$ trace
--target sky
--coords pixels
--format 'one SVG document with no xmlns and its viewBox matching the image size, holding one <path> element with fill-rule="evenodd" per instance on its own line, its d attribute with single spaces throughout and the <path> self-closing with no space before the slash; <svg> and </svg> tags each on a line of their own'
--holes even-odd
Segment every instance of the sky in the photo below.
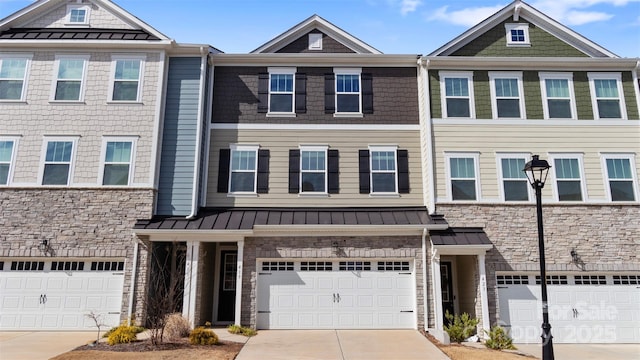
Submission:
<svg viewBox="0 0 640 360">
<path fill-rule="evenodd" d="M 476 0 L 472 1 L 452 0 L 114 0 L 117 4 L 169 37 L 181 43 L 209 44 L 227 53 L 248 53 L 314 14 L 318 15 L 384 53 L 391 54 L 426 54 L 430 53 L 510 3 L 508 0 Z M 622 57 L 640 57 L 640 0 L 530 0 L 526 2 L 592 41 Z M 0 19 L 33 3 L 29 0 L 0 0 Z"/>
</svg>

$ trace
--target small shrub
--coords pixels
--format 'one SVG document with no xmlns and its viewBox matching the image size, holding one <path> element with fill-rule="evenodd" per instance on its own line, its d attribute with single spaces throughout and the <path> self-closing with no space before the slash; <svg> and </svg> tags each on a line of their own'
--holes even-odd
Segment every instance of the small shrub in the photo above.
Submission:
<svg viewBox="0 0 640 360">
<path fill-rule="evenodd" d="M 174 313 L 167 316 L 164 334 L 169 340 L 174 340 L 189 336 L 191 328 L 189 321 L 185 318 L 179 313 Z"/>
<path fill-rule="evenodd" d="M 122 325 L 111 330 L 107 339 L 107 343 L 110 345 L 129 343 L 137 340 L 136 326 Z"/>
<path fill-rule="evenodd" d="M 242 327 L 238 325 L 234 324 L 230 325 L 229 325 L 227 329 L 229 333 L 234 334 L 241 334 L 242 332 Z"/>
<path fill-rule="evenodd" d="M 227 329 L 229 333 L 242 335 L 247 337 L 251 337 L 257 335 L 257 331 L 253 329 L 246 327 L 244 327 L 234 324 L 229 326 Z"/>
<path fill-rule="evenodd" d="M 517 348 L 512 344 L 512 340 L 502 327 L 498 326 L 493 326 L 490 331 L 484 331 L 489 336 L 485 343 L 486 347 L 491 349 L 500 350 L 506 349 L 513 350 Z"/>
<path fill-rule="evenodd" d="M 473 318 L 467 313 L 463 313 L 462 315 L 452 315 L 447 311 L 445 315 L 446 319 L 449 320 L 449 324 L 445 325 L 444 329 L 448 334 L 452 342 L 460 343 L 475 333 L 477 326 L 479 322 L 479 319 Z"/>
<path fill-rule="evenodd" d="M 136 334 L 138 334 L 146 330 L 144 327 L 138 326 L 132 323 L 134 322 L 132 320 L 131 323 L 133 325 L 128 325 L 129 321 L 123 321 L 121 325 L 112 328 L 105 332 L 102 337 L 104 338 L 108 338 L 111 333 L 115 331 L 117 329 L 123 326 L 127 326 L 131 328 L 135 333 Z"/>
<path fill-rule="evenodd" d="M 212 330 L 202 327 L 198 327 L 191 331 L 189 336 L 189 340 L 190 344 L 195 345 L 214 345 L 218 343 L 218 338 L 216 334 Z"/>
</svg>

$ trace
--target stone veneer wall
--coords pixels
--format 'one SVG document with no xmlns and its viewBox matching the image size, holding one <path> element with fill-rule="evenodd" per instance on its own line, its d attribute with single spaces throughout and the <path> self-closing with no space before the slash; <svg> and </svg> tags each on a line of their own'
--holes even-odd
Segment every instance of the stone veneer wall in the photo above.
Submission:
<svg viewBox="0 0 640 360">
<path fill-rule="evenodd" d="M 423 327 L 423 313 L 424 296 L 422 274 L 421 236 L 328 236 L 306 237 L 264 237 L 246 238 L 243 261 L 242 308 L 241 321 L 244 326 L 256 327 L 257 305 L 257 279 L 256 262 L 258 258 L 285 259 L 323 258 L 330 259 L 371 258 L 405 258 L 413 260 L 416 282 L 417 312 L 417 319 L 418 329 Z M 341 244 L 341 253 L 336 255 L 331 244 L 336 241 Z"/>
<path fill-rule="evenodd" d="M 135 238 L 132 230 L 137 219 L 151 218 L 153 208 L 154 190 L 138 188 L 5 188 L 0 191 L 0 257 L 11 258 L 36 258 L 41 260 L 45 258 L 115 258 L 125 260 L 125 277 L 122 304 L 122 319 L 126 318 L 131 282 L 131 271 Z M 143 296 L 146 276 L 146 251 L 144 246 L 140 246 L 136 279 L 136 303 L 140 305 Z M 43 239 L 48 239 L 53 251 L 49 254 L 43 254 L 37 247 Z M 137 318 L 142 315 L 136 307 Z"/>
<path fill-rule="evenodd" d="M 543 204 L 543 215 L 547 271 L 581 271 L 571 260 L 570 252 L 573 248 L 584 262 L 586 272 L 605 271 L 640 271 L 640 254 L 638 250 L 640 243 L 640 206 L 608 204 L 591 205 Z M 452 227 L 482 227 L 495 247 L 486 253 L 487 286 L 490 318 L 491 325 L 497 323 L 498 303 L 496 285 L 496 271 L 539 271 L 538 242 L 536 208 L 534 204 L 515 205 L 495 204 L 438 204 L 436 213 L 443 214 Z"/>
</svg>

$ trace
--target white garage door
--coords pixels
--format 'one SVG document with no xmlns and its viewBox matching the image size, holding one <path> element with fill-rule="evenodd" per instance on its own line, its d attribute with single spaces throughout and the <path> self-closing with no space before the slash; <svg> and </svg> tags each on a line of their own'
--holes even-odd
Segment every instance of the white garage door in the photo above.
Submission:
<svg viewBox="0 0 640 360">
<path fill-rule="evenodd" d="M 548 291 L 549 319 L 552 329 L 553 341 L 557 343 L 640 343 L 640 275 L 631 274 L 623 275 L 603 275 L 547 275 Z M 512 275 L 498 275 L 497 279 L 500 311 L 500 323 L 507 328 L 516 343 L 540 343 L 542 316 L 539 276 L 516 274 Z"/>
<path fill-rule="evenodd" d="M 124 261 L 0 261 L 0 330 L 89 330 L 95 328 L 95 323 L 85 315 L 92 311 L 100 315 L 103 323 L 109 327 L 119 324 L 124 278 Z"/>
<path fill-rule="evenodd" d="M 416 329 L 415 292 L 415 280 L 411 262 L 407 261 L 353 261 L 259 261 L 258 291 L 257 300 L 258 306 L 257 325 L 260 329 Z"/>
</svg>

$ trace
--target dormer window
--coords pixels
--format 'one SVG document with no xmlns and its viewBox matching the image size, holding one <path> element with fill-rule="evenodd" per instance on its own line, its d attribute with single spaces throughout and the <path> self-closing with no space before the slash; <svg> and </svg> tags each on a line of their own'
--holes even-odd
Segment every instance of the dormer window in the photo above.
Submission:
<svg viewBox="0 0 640 360">
<path fill-rule="evenodd" d="M 529 32 L 528 34 L 529 27 L 527 23 L 512 23 L 510 24 L 505 24 L 507 44 L 507 46 L 530 46 Z"/>
<path fill-rule="evenodd" d="M 66 25 L 88 25 L 89 21 L 89 7 L 86 5 L 69 5 L 67 8 L 67 20 Z"/>
<path fill-rule="evenodd" d="M 309 36 L 309 44 L 308 49 L 317 51 L 322 50 L 322 38 L 323 34 L 321 33 L 310 33 Z"/>
</svg>

